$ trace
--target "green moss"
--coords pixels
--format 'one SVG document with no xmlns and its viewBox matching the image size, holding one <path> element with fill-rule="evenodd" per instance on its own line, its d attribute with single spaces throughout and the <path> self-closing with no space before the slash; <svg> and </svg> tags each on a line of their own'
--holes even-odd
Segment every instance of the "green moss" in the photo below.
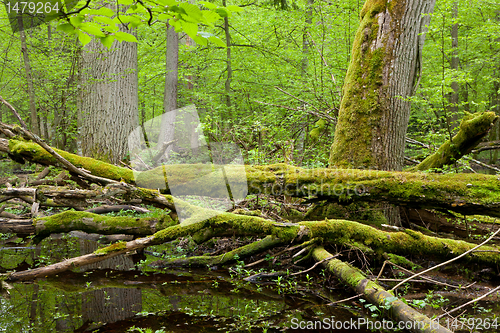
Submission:
<svg viewBox="0 0 500 333">
<path fill-rule="evenodd" d="M 106 254 L 114 252 L 118 252 L 126 249 L 126 243 L 124 242 L 118 242 L 108 246 L 94 251 L 94 254 L 98 256 L 106 255 Z"/>
<path fill-rule="evenodd" d="M 123 181 L 129 183 L 133 183 L 134 179 L 132 170 L 126 168 L 122 168 L 117 166 L 91 158 L 76 155 L 54 148 L 53 149 L 61 156 L 77 167 L 86 169 L 95 175 L 119 181 Z M 53 164 L 57 161 L 48 152 L 36 143 L 13 139 L 9 139 L 9 149 L 12 154 L 20 156 L 41 164 Z"/>
<path fill-rule="evenodd" d="M 402 256 L 390 253 L 388 253 L 384 256 L 393 263 L 404 267 L 410 269 L 419 269 L 423 268 L 421 266 L 414 263 Z"/>
<path fill-rule="evenodd" d="M 488 132 L 494 121 L 499 117 L 493 112 L 481 112 L 483 113 L 472 114 L 468 114 L 462 119 L 459 132 L 452 138 L 452 141 L 448 140 L 439 148 L 437 152 L 427 157 L 426 159 L 416 166 L 407 170 L 410 171 L 420 171 L 444 167 L 442 166 L 453 164 L 464 155 L 470 152 L 482 139 Z"/>
<path fill-rule="evenodd" d="M 372 43 L 377 39 L 378 23 L 377 14 L 386 9 L 386 1 L 367 1 L 361 13 L 362 20 L 353 44 L 352 58 L 343 87 L 343 97 L 341 103 L 337 128 L 331 150 L 329 162 L 330 166 L 343 167 L 375 167 L 377 163 L 372 155 L 371 146 L 373 136 L 380 134 L 376 132 L 382 130 L 376 125 L 380 123 L 383 107 L 380 101 L 380 89 L 383 89 L 382 72 L 384 64 L 387 60 L 385 47 L 373 48 Z"/>
<path fill-rule="evenodd" d="M 54 233 L 68 232 L 74 230 L 79 230 L 90 233 L 110 234 L 121 233 L 126 233 L 145 236 L 152 234 L 151 225 L 155 224 L 156 229 L 166 228 L 177 223 L 166 214 L 158 218 L 150 217 L 139 218 L 127 216 L 109 216 L 77 211 L 68 211 L 45 217 L 34 219 L 33 223 L 39 236 L 45 236 Z"/>
<path fill-rule="evenodd" d="M 360 17 L 362 18 L 366 16 L 373 17 L 377 14 L 383 11 L 387 8 L 387 0 L 367 0 L 364 5 L 360 13 Z"/>
</svg>

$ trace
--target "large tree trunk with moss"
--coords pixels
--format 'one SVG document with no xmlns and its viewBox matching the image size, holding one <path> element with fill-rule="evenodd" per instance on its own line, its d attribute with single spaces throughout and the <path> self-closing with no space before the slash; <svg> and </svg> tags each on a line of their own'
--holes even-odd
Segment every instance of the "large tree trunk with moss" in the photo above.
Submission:
<svg viewBox="0 0 500 333">
<path fill-rule="evenodd" d="M 357 32 L 352 51 L 351 61 L 343 88 L 343 96 L 329 163 L 331 167 L 369 168 L 383 170 L 402 170 L 406 131 L 410 113 L 410 102 L 405 99 L 412 95 L 418 82 L 420 71 L 420 61 L 425 35 L 425 27 L 431 17 L 427 14 L 433 11 L 435 0 L 400 0 L 396 1 L 382 0 L 374 1 L 368 0 L 361 11 L 361 24 Z"/>
<path fill-rule="evenodd" d="M 83 155 L 105 160 L 114 163 L 119 163 L 126 155 L 128 151 L 128 137 L 132 130 L 138 126 L 138 88 L 137 65 L 137 43 L 131 42 L 122 42 L 114 41 L 110 49 L 106 49 L 99 40 L 92 40 L 85 48 L 82 55 L 81 84 L 79 107 L 79 121 L 81 145 Z"/>
</svg>

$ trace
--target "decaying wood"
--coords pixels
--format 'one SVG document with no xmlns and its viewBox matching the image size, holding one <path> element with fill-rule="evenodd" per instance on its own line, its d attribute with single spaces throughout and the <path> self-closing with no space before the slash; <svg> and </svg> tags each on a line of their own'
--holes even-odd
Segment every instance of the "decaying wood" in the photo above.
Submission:
<svg viewBox="0 0 500 333">
<path fill-rule="evenodd" d="M 410 169 L 409 171 L 420 171 L 435 168 L 440 168 L 446 165 L 453 164 L 463 156 L 471 152 L 480 142 L 489 131 L 498 117 L 494 112 L 485 112 L 477 114 L 469 114 L 462 119 L 459 132 L 453 137 L 451 141 L 449 140 L 440 147 L 437 152 L 428 157 L 418 165 Z"/>
<path fill-rule="evenodd" d="M 412 332 L 441 333 L 452 333 L 449 330 L 443 327 L 436 321 L 432 321 L 426 316 L 418 312 L 390 293 L 376 283 L 367 278 L 360 270 L 349 265 L 337 259 L 332 259 L 322 264 L 343 282 L 360 294 L 364 295 L 369 302 L 377 305 L 384 309 L 390 306 L 389 312 L 392 318 L 399 322 L 412 323 L 407 326 Z M 318 247 L 313 250 L 313 257 L 318 261 L 333 256 L 322 247 Z"/>
<path fill-rule="evenodd" d="M 208 231 L 213 237 L 220 236 L 255 236 L 259 237 L 270 236 L 270 240 L 262 243 L 251 244 L 244 249 L 242 253 L 256 253 L 256 247 L 262 251 L 269 247 L 263 246 L 269 242 L 285 244 L 300 243 L 320 237 L 326 243 L 338 245 L 344 245 L 355 249 L 359 249 L 368 254 L 381 253 L 385 252 L 403 255 L 413 255 L 424 256 L 429 255 L 450 258 L 458 256 L 475 247 L 475 244 L 443 238 L 432 237 L 410 230 L 403 232 L 390 232 L 382 231 L 366 225 L 355 222 L 342 220 L 311 221 L 297 223 L 279 223 L 253 216 L 246 216 L 229 213 L 222 213 L 203 220 L 196 223 L 171 226 L 157 232 L 139 243 L 130 242 L 119 245 L 122 254 L 131 248 L 138 249 L 174 240 L 180 237 L 191 236 L 196 241 L 197 235 L 201 235 Z M 463 260 L 480 263 L 484 265 L 495 266 L 500 263 L 500 253 L 496 247 L 482 246 L 483 252 L 476 252 L 466 256 Z M 11 280 L 27 280 L 52 274 L 52 267 L 56 273 L 62 272 L 61 267 L 68 269 L 74 266 L 61 266 L 55 264 L 43 268 L 35 269 L 25 272 L 16 272 L 9 276 Z M 188 260 L 190 265 L 205 265 L 209 262 L 214 264 L 214 258 L 210 256 L 194 257 Z M 118 245 L 114 244 L 98 251 L 102 254 L 110 252 L 115 253 Z M 79 212 L 69 212 L 74 215 L 69 221 L 78 221 L 78 216 L 83 216 L 91 213 Z M 208 209 L 197 208 L 195 214 L 203 214 L 203 210 Z M 89 255 L 81 256 L 86 264 Z M 78 258 L 72 258 L 74 264 L 80 263 Z M 98 258 L 91 257 L 93 262 L 99 262 Z M 216 257 L 215 262 L 223 258 Z M 208 240 L 203 235 L 201 240 Z M 40 275 L 37 270 L 43 271 Z M 108 258 L 104 256 L 100 259 Z"/>
<path fill-rule="evenodd" d="M 84 179 L 108 185 L 104 188 L 96 187 L 85 190 L 43 188 L 39 189 L 0 189 L 0 201 L 16 197 L 35 204 L 72 198 L 84 202 L 90 198 L 119 197 L 126 198 L 124 202 L 136 204 L 146 203 L 168 208 L 171 212 L 159 218 L 107 217 L 86 212 L 72 211 L 34 219 L 0 219 L 0 223 L 7 232 L 22 233 L 31 228 L 30 232 L 39 236 L 75 230 L 101 234 L 124 233 L 139 235 L 154 235 L 131 241 L 114 244 L 89 254 L 44 267 L 8 274 L 7 279 L 11 281 L 24 281 L 57 274 L 72 268 L 98 262 L 115 256 L 190 235 L 197 242 L 203 242 L 213 237 L 228 236 L 255 236 L 264 238 L 221 255 L 209 255 L 162 261 L 157 265 L 218 265 L 264 251 L 277 245 L 302 243 L 320 239 L 326 244 L 340 245 L 359 250 L 367 254 L 388 253 L 407 255 L 429 255 L 446 258 L 458 257 L 477 245 L 465 242 L 428 236 L 411 230 L 392 232 L 381 231 L 369 226 L 346 220 L 332 220 L 291 223 L 279 223 L 258 217 L 216 212 L 193 206 L 176 199 L 175 205 L 182 205 L 191 216 L 192 223 L 177 225 L 173 196 L 133 186 L 139 180 L 148 187 L 157 188 L 156 184 L 164 184 L 168 193 L 168 182 L 164 175 L 167 167 L 168 174 L 184 181 L 184 190 L 188 192 L 203 188 L 217 190 L 219 178 L 210 173 L 200 174 L 199 165 L 169 165 L 135 175 L 131 170 L 51 148 L 29 133 L 5 126 L 3 132 L 19 132 L 35 142 L 23 141 L 18 138 L 0 139 L 0 151 L 7 152 L 18 159 L 23 159 L 47 165 L 61 165 Z M 266 166 L 245 166 L 246 173 L 241 173 L 241 168 L 229 165 L 225 167 L 225 176 L 230 183 L 247 185 L 249 194 L 283 195 L 345 203 L 359 201 L 377 202 L 384 201 L 410 207 L 444 209 L 470 214 L 474 213 L 500 217 L 500 182 L 497 176 L 416 173 L 363 170 L 323 169 L 309 170 L 281 164 Z M 368 280 L 357 270 L 335 258 L 324 264 L 342 280 L 375 304 L 384 305 L 390 300 L 392 317 L 402 321 L 416 321 L 429 323 L 429 319 L 410 309 L 379 286 Z M 485 246 L 482 251 L 466 255 L 463 260 L 494 266 L 500 264 L 500 254 L 496 247 Z M 315 248 L 313 257 L 319 261 L 332 257 L 322 248 Z M 472 143 L 470 137 L 460 146 L 458 137 L 454 143 L 467 151 Z M 415 332 L 450 332 L 441 327 L 432 330 L 428 327 Z M 477 118 L 471 118 L 468 125 L 473 127 Z M 352 279 L 357 273 L 361 279 Z M 485 115 L 483 121 L 491 116 Z"/>
<path fill-rule="evenodd" d="M 137 249 L 141 249 L 149 245 L 153 238 L 151 235 L 150 237 L 142 238 L 125 243 L 116 243 L 108 247 L 108 252 L 101 254 L 101 252 L 97 252 L 65 260 L 56 264 L 25 271 L 11 273 L 8 277 L 8 281 L 26 281 L 53 275 L 75 268 L 94 263 L 120 255 Z"/>
<path fill-rule="evenodd" d="M 249 194 L 287 195 L 296 197 L 311 198 L 317 197 L 334 202 L 366 201 L 371 202 L 387 202 L 398 205 L 414 208 L 445 209 L 469 215 L 476 214 L 500 217 L 500 184 L 498 176 L 479 174 L 439 174 L 412 172 L 396 172 L 369 170 L 343 169 L 305 169 L 282 164 L 263 166 L 245 166 L 246 173 L 242 173 L 241 167 L 231 165 L 225 166 L 226 177 L 231 184 L 247 185 Z M 206 192 L 213 190 L 214 195 L 227 189 L 219 184 L 220 179 L 217 173 L 200 174 L 200 165 L 169 165 L 140 173 L 136 180 L 132 170 L 112 165 L 89 158 L 60 151 L 58 152 L 77 167 L 82 167 L 94 174 L 107 178 L 133 184 L 139 179 L 143 187 L 158 188 L 160 184 L 167 187 L 165 191 L 169 191 L 164 170 L 178 181 L 182 179 L 185 182 L 182 187 L 186 194 L 197 194 L 202 187 Z M 35 143 L 11 139 L 9 143 L 9 153 L 43 164 L 55 164 L 55 159 Z"/>
</svg>

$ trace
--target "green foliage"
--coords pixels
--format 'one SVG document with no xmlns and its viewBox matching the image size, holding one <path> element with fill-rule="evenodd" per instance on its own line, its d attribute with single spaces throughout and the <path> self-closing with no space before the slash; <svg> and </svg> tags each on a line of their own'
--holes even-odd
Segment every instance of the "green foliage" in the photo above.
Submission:
<svg viewBox="0 0 500 333">
<path fill-rule="evenodd" d="M 120 25 L 127 24 L 129 28 L 136 28 L 143 25 L 162 24 L 169 24 L 174 27 L 176 32 L 184 32 L 196 42 L 202 45 L 207 45 L 208 40 L 220 45 L 220 40 L 209 33 L 198 31 L 198 25 L 202 25 L 212 27 L 215 22 L 224 17 L 230 17 L 233 12 L 239 12 L 243 9 L 236 6 L 223 7 L 207 2 L 199 2 L 207 9 L 201 9 L 196 5 L 186 2 L 181 2 L 173 0 L 154 1 L 148 0 L 143 1 L 121 0 L 114 4 L 101 5 L 103 3 L 80 1 L 68 16 L 61 16 L 61 22 L 57 28 L 71 36 L 76 35 L 83 46 L 91 41 L 91 36 L 97 38 L 109 49 L 114 41 L 137 42 L 136 36 L 119 30 Z M 116 8 L 117 5 L 127 9 L 119 15 L 117 11 L 108 7 Z"/>
<path fill-rule="evenodd" d="M 476 112 L 491 110 L 500 113 L 498 94 L 500 79 L 498 69 L 500 61 L 500 36 L 498 10 L 498 3 L 475 0 L 465 3 L 452 0 L 437 1 L 424 45 L 421 81 L 416 94 L 412 99 L 412 113 L 408 130 L 410 137 L 430 143 L 436 148 L 458 131 L 459 120 L 464 116 L 464 112 Z M 452 42 L 451 28 L 457 24 L 458 36 L 455 46 Z M 414 156 L 421 154 L 426 155 L 431 152 L 413 148 L 409 153 Z M 451 98 L 455 92 L 454 85 L 457 90 L 458 102 L 454 102 Z M 458 61 L 458 68 L 453 68 L 452 61 L 455 57 Z"/>
</svg>

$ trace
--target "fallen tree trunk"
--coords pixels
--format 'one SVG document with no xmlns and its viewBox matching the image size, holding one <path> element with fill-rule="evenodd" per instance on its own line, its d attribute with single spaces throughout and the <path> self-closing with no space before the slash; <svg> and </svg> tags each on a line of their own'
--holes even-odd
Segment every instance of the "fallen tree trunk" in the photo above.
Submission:
<svg viewBox="0 0 500 333">
<path fill-rule="evenodd" d="M 178 223 L 173 221 L 170 216 L 166 214 L 160 218 L 147 217 L 139 218 L 124 216 L 103 216 L 87 212 L 68 211 L 45 217 L 30 219 L 12 219 L 0 218 L 0 233 L 15 233 L 19 235 L 26 235 L 35 234 L 39 239 L 48 236 L 53 233 L 63 233 L 78 230 L 88 233 L 94 233 L 106 235 L 117 234 L 127 234 L 137 236 L 145 236 L 153 234 L 157 231 Z"/>
<path fill-rule="evenodd" d="M 368 301 L 384 309 L 389 308 L 389 312 L 392 318 L 399 322 L 393 327 L 395 328 L 404 323 L 402 327 L 407 329 L 412 332 L 439 333 L 451 333 L 451 331 L 441 326 L 438 321 L 431 320 L 426 316 L 418 312 L 387 291 L 376 283 L 365 277 L 361 271 L 337 259 L 332 259 L 321 263 L 325 267 L 343 282 L 360 294 L 364 295 Z M 322 247 L 316 247 L 313 251 L 313 256 L 315 260 L 320 261 L 333 256 Z"/>
<path fill-rule="evenodd" d="M 442 166 L 453 164 L 463 156 L 471 152 L 480 142 L 489 131 L 498 117 L 494 112 L 484 112 L 477 114 L 468 114 L 462 119 L 459 132 L 453 137 L 451 141 L 449 140 L 439 148 L 437 152 L 429 156 L 416 166 L 409 169 L 408 171 L 420 171 L 444 167 Z"/>
<path fill-rule="evenodd" d="M 27 280 L 59 273 L 64 270 L 107 259 L 108 255 L 113 256 L 133 250 L 174 240 L 180 237 L 192 236 L 195 241 L 202 242 L 217 236 L 270 236 L 270 239 L 260 243 L 256 246 L 248 246 L 242 253 L 248 250 L 254 253 L 256 248 L 263 252 L 270 243 L 281 244 L 307 241 L 319 237 L 326 243 L 347 246 L 355 249 L 359 249 L 368 254 L 385 253 L 391 253 L 403 255 L 429 255 L 452 258 L 464 253 L 477 245 L 475 244 L 448 239 L 426 236 L 418 232 L 407 230 L 403 232 L 390 232 L 382 231 L 366 225 L 355 222 L 342 220 L 333 220 L 292 223 L 279 223 L 252 216 L 239 215 L 228 213 L 222 213 L 197 223 L 172 226 L 157 232 L 151 236 L 126 243 L 115 244 L 96 251 L 96 256 L 88 255 L 71 259 L 70 263 L 65 262 L 52 265 L 27 271 L 10 273 L 9 281 Z M 489 246 L 482 246 L 481 251 L 465 257 L 468 261 L 494 266 L 500 264 L 500 252 L 497 248 Z M 176 265 L 182 264 L 199 265 L 214 264 L 218 261 L 211 256 L 193 257 L 183 262 L 170 262 Z M 82 212 L 72 212 L 76 215 L 86 213 Z M 197 207 L 196 211 L 205 210 Z M 168 264 L 167 260 L 164 265 Z"/>
<path fill-rule="evenodd" d="M 306 169 L 280 164 L 264 166 L 245 166 L 245 174 L 240 166 L 228 165 L 224 167 L 228 184 L 248 185 L 248 194 L 284 195 L 307 198 L 317 197 L 323 200 L 346 203 L 355 201 L 386 202 L 406 207 L 449 210 L 469 215 L 474 214 L 500 217 L 500 182 L 498 176 L 477 174 L 438 174 L 346 169 Z M 167 165 L 139 174 L 136 180 L 131 170 L 112 165 L 92 159 L 58 151 L 61 155 L 71 162 L 101 176 L 133 184 L 138 181 L 147 188 L 159 188 L 161 184 L 168 193 L 168 182 L 165 178 L 165 172 L 172 176 L 184 192 L 178 194 L 199 194 L 200 189 L 215 196 L 220 195 L 219 191 L 226 191 L 226 187 L 219 184 L 220 176 L 214 172 L 200 173 L 200 169 L 210 169 L 199 165 Z M 39 146 L 35 143 L 10 139 L 9 144 L 9 153 L 43 164 L 54 164 L 55 160 Z"/>
</svg>

